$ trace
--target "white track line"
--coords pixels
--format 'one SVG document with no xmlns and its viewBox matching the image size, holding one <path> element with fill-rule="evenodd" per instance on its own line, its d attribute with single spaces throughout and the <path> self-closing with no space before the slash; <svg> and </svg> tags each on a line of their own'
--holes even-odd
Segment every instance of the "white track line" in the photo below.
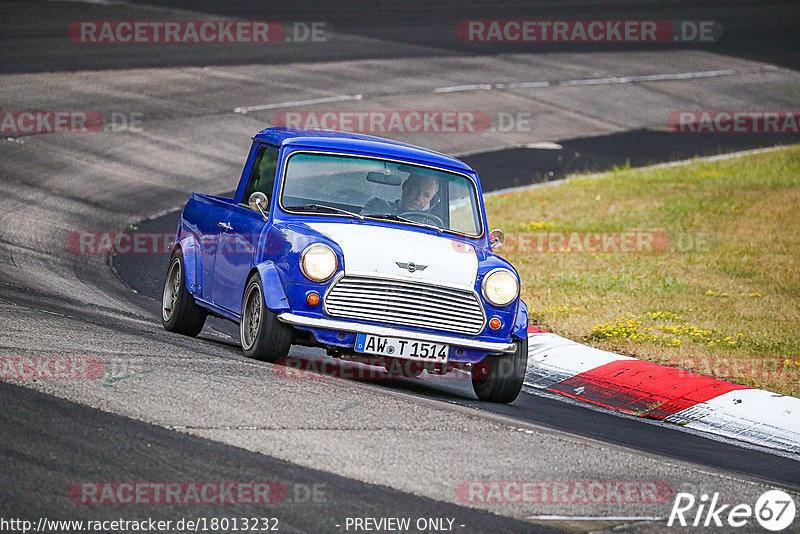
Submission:
<svg viewBox="0 0 800 534">
<path fill-rule="evenodd" d="M 647 516 L 578 516 L 556 515 L 532 515 L 534 516 L 529 516 L 525 519 L 532 520 L 561 521 L 662 521 L 667 519 L 663 517 Z"/>
<path fill-rule="evenodd" d="M 328 103 L 345 101 L 362 100 L 363 96 L 362 94 L 357 94 L 353 95 L 344 95 L 338 96 L 296 101 L 262 105 L 242 107 L 238 107 L 233 110 L 234 113 L 244 114 L 253 111 L 258 111 L 291 107 Z"/>
<path fill-rule="evenodd" d="M 445 93 L 458 92 L 478 90 L 491 90 L 494 86 L 491 84 L 471 84 L 467 85 L 463 85 L 446 87 L 436 88 L 432 91 L 435 93 Z"/>
<path fill-rule="evenodd" d="M 484 90 L 500 90 L 526 88 L 542 88 L 560 86 L 575 86 L 621 84 L 644 82 L 667 81 L 709 78 L 741 74 L 758 73 L 779 70 L 779 67 L 769 65 L 760 67 L 747 69 L 724 69 L 679 73 L 626 76 L 549 81 L 537 81 L 515 82 L 491 84 L 467 84 L 434 88 L 433 93 L 437 94 Z M 326 103 L 356 100 L 362 100 L 365 95 L 357 94 L 270 104 L 242 107 L 236 107 L 233 112 L 243 114 L 249 112 Z"/>
<path fill-rule="evenodd" d="M 729 76 L 740 74 L 758 73 L 779 70 L 779 67 L 770 65 L 747 69 L 724 69 L 664 74 L 640 75 L 617 77 L 589 78 L 567 80 L 515 82 L 491 84 L 474 84 L 434 88 L 434 93 L 447 93 L 479 90 L 531 88 L 540 88 L 564 86 L 607 85 L 649 82 L 687 80 Z"/>
</svg>

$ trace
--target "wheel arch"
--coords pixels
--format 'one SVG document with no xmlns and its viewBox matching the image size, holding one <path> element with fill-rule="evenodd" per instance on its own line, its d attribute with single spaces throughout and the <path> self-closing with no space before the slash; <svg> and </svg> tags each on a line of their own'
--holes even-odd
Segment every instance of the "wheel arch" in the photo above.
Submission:
<svg viewBox="0 0 800 534">
<path fill-rule="evenodd" d="M 529 319 L 527 305 L 520 299 L 512 335 L 518 339 L 527 339 L 527 332 Z"/>
<path fill-rule="evenodd" d="M 202 271 L 201 260 L 196 241 L 192 235 L 188 235 L 182 239 L 173 246 L 173 254 L 179 250 L 181 251 L 184 265 L 184 280 L 188 291 L 193 294 L 199 294 L 202 284 Z"/>
<path fill-rule="evenodd" d="M 284 289 L 280 274 L 275 264 L 271 261 L 264 261 L 253 267 L 248 275 L 248 281 L 253 274 L 258 273 L 262 284 L 264 300 L 268 308 L 274 312 L 290 311 L 290 305 Z"/>
</svg>

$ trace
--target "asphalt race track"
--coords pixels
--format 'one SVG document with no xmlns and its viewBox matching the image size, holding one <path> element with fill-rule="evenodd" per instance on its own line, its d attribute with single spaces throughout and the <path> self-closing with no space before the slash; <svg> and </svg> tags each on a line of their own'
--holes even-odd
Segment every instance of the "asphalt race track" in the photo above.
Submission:
<svg viewBox="0 0 800 534">
<path fill-rule="evenodd" d="M 800 504 L 800 458 L 587 407 L 550 396 L 525 392 L 509 407 L 475 401 L 468 380 L 391 380 L 288 376 L 284 367 L 244 359 L 232 324 L 212 320 L 197 339 L 168 334 L 160 325 L 158 302 L 165 266 L 164 255 L 98 255 L 73 246 L 81 232 L 169 233 L 190 191 L 223 194 L 236 185 L 251 137 L 283 111 L 420 110 L 480 110 L 492 119 L 492 127 L 479 132 L 386 134 L 391 137 L 462 157 L 481 173 L 486 191 L 555 179 L 573 171 L 652 163 L 800 141 L 798 134 L 677 134 L 667 129 L 667 116 L 677 110 L 792 110 L 800 104 L 799 9 L 793 2 L 612 2 L 404 3 L 358 2 L 269 5 L 262 2 L 173 1 L 123 2 L 18 1 L 0 3 L 0 108 L 8 110 L 89 110 L 104 117 L 104 129 L 92 134 L 4 134 L 0 142 L 0 358 L 65 357 L 102 364 L 97 377 L 87 380 L 5 380 L 0 383 L 0 531 L 17 531 L 2 520 L 108 520 L 259 517 L 277 518 L 282 532 L 356 532 L 352 518 L 440 519 L 405 530 L 373 527 L 372 532 L 499 532 L 655 532 L 693 530 L 665 526 L 676 493 L 715 494 L 726 504 L 754 503 L 768 488 L 789 491 Z M 466 43 L 455 37 L 460 20 L 512 18 L 714 20 L 724 29 L 721 39 L 705 43 L 553 45 Z M 239 44 L 87 44 L 68 39 L 69 23 L 85 20 L 198 20 L 324 21 L 327 39 L 262 46 Z M 268 482 L 286 491 L 280 502 L 268 504 L 84 504 L 70 490 L 87 483 L 247 483 Z M 545 486 L 625 483 L 632 488 L 660 488 L 657 496 L 642 491 L 617 499 L 469 499 L 460 488 L 470 481 L 533 481 Z M 326 361 L 323 351 L 294 347 L 291 355 L 313 363 Z M 754 520 L 736 532 L 764 532 Z M 80 531 L 52 526 L 44 531 Z M 356 373 L 348 363 L 339 374 Z"/>
</svg>

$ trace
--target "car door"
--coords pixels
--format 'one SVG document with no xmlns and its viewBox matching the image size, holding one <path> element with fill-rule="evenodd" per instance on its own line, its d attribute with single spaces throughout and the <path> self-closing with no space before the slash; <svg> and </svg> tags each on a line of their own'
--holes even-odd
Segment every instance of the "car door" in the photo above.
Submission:
<svg viewBox="0 0 800 534">
<path fill-rule="evenodd" d="M 197 221 L 191 229 L 198 249 L 200 269 L 195 272 L 197 288 L 197 295 L 203 300 L 213 303 L 212 294 L 216 253 L 221 230 L 220 223 L 226 221 L 229 212 L 230 204 L 223 203 L 216 198 L 203 195 L 196 195 L 193 202 L 188 203 L 183 215 L 185 220 Z"/>
<path fill-rule="evenodd" d="M 269 199 L 272 195 L 277 168 L 278 150 L 272 147 L 262 146 L 257 154 L 240 204 L 231 207 L 220 234 L 219 245 L 217 249 L 214 270 L 214 286 L 213 295 L 214 303 L 236 314 L 241 314 L 241 302 L 248 275 L 255 263 L 260 239 L 266 228 L 266 223 L 261 212 L 253 211 L 247 204 L 249 196 L 256 191 L 264 193 Z"/>
<path fill-rule="evenodd" d="M 236 314 L 241 314 L 241 302 L 248 275 L 255 263 L 260 238 L 266 227 L 266 223 L 263 219 L 262 215 L 242 206 L 233 206 L 226 220 L 226 226 L 220 234 L 219 246 L 216 253 L 213 293 L 214 303 Z"/>
</svg>

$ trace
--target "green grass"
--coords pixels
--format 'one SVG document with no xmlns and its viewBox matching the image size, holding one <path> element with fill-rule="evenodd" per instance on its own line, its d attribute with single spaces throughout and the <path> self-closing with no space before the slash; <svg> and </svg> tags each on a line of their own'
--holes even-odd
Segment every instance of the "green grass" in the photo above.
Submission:
<svg viewBox="0 0 800 534">
<path fill-rule="evenodd" d="M 488 198 L 486 202 L 490 226 L 505 229 L 508 246 L 498 250 L 516 266 L 523 279 L 523 297 L 529 306 L 531 322 L 558 334 L 602 348 L 736 382 L 800 397 L 800 146 L 713 162 L 697 161 L 685 166 L 655 169 L 620 168 L 604 174 L 572 177 L 565 183 Z M 586 233 L 603 232 L 612 235 L 635 230 L 652 240 L 650 249 L 645 241 L 631 252 L 585 252 L 585 243 L 567 241 L 571 235 L 584 239 Z M 555 234 L 565 237 L 558 251 L 546 241 Z"/>
</svg>

